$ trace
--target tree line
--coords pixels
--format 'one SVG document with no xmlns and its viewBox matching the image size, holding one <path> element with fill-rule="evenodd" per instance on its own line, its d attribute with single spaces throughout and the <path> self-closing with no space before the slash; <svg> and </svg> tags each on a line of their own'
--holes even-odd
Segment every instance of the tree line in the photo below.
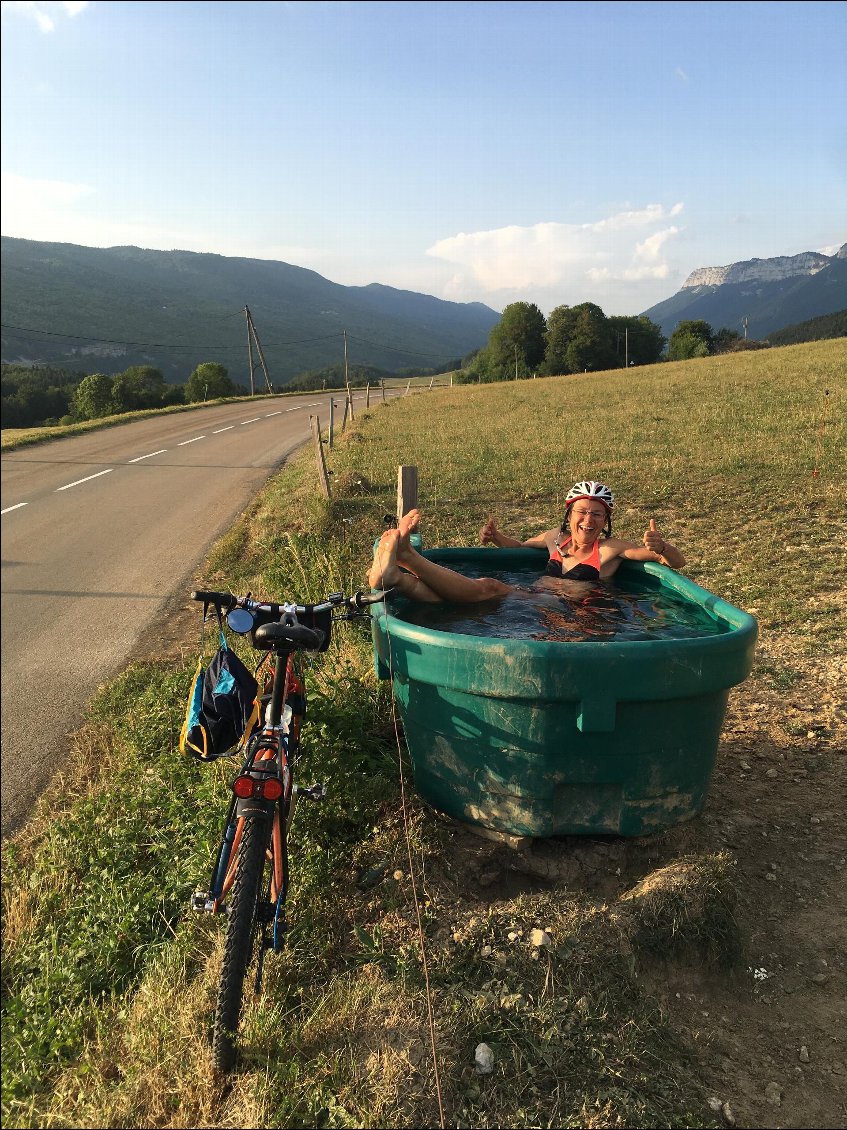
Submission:
<svg viewBox="0 0 847 1130">
<path fill-rule="evenodd" d="M 487 345 L 468 357 L 456 377 L 459 383 L 485 382 L 541 376 L 563 375 L 659 363 L 663 360 L 684 360 L 739 348 L 763 347 L 764 343 L 743 342 L 735 331 L 724 329 L 715 332 L 706 321 L 680 321 L 668 340 L 658 325 L 645 316 L 608 316 L 595 303 L 585 302 L 572 307 L 564 305 L 554 308 L 546 319 L 534 303 L 516 302 L 506 307 L 498 324 L 493 327 Z"/>
<path fill-rule="evenodd" d="M 204 362 L 197 367 L 184 385 L 166 383 L 162 372 L 153 366 L 132 366 L 112 376 L 101 373 L 88 374 L 56 367 L 27 367 L 3 363 L 2 368 L 2 426 L 18 428 L 70 424 L 127 412 L 201 402 L 222 397 L 249 396 L 251 391 L 232 381 L 226 368 L 217 362 Z M 434 375 L 460 366 L 461 360 L 457 358 L 440 367 L 389 372 L 372 366 L 338 364 L 300 374 L 284 386 L 285 391 L 307 391 L 345 388 L 347 383 L 361 385 L 401 376 Z"/>
<path fill-rule="evenodd" d="M 234 383 L 223 365 L 216 362 L 206 362 L 198 365 L 184 385 L 167 383 L 161 371 L 151 365 L 132 366 L 114 376 L 101 373 L 88 374 L 59 368 L 18 366 L 6 364 L 2 365 L 2 427 L 28 427 L 75 423 L 127 412 L 200 402 L 221 397 L 248 395 L 249 391 Z"/>
<path fill-rule="evenodd" d="M 555 308 L 546 319 L 535 303 L 517 302 L 505 307 L 499 322 L 492 328 L 487 345 L 478 351 L 463 370 L 460 380 L 485 382 L 534 376 L 560 375 L 617 368 L 632 364 L 649 364 L 661 359 L 666 342 L 659 326 L 645 317 L 607 316 L 597 304 L 587 302 L 571 307 L 563 305 Z"/>
</svg>

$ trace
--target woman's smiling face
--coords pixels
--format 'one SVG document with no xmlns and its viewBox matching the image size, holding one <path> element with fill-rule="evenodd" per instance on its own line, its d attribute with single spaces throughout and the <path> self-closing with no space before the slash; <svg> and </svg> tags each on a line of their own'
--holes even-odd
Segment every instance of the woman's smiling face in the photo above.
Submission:
<svg viewBox="0 0 847 1130">
<path fill-rule="evenodd" d="M 594 500 L 586 499 L 577 499 L 569 509 L 567 522 L 571 537 L 575 543 L 591 543 L 600 536 L 606 524 L 608 512 L 603 504 Z"/>
</svg>

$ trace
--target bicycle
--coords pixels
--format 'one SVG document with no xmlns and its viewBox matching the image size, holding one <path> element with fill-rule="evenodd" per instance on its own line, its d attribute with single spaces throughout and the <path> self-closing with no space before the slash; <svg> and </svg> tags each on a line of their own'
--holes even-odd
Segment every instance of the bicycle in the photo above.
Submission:
<svg viewBox="0 0 847 1130">
<path fill-rule="evenodd" d="M 322 783 L 304 787 L 294 783 L 294 772 L 306 702 L 305 687 L 294 658 L 301 651 L 324 651 L 329 643 L 333 621 L 362 617 L 367 607 L 384 599 L 385 592 L 331 594 L 321 603 L 308 605 L 262 602 L 224 592 L 198 590 L 191 593 L 192 599 L 204 602 L 204 618 L 211 605 L 219 617 L 226 610 L 228 627 L 237 634 L 250 635 L 253 648 L 266 653 L 257 670 L 268 664 L 261 700 L 265 715 L 247 741 L 243 765 L 231 784 L 232 793 L 208 889 L 195 892 L 190 903 L 194 912 L 229 915 L 212 1037 L 213 1067 L 223 1075 L 231 1070 L 237 1058 L 237 1035 L 247 974 L 255 955 L 255 992 L 260 993 L 266 950 L 281 951 L 288 926 L 285 909 L 289 885 L 288 835 L 296 802 L 301 796 L 318 801 L 326 794 Z"/>
</svg>

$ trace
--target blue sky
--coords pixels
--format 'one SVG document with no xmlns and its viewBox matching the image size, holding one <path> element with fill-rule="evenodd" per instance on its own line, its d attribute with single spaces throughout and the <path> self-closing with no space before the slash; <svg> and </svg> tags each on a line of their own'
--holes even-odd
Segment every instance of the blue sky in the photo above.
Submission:
<svg viewBox="0 0 847 1130">
<path fill-rule="evenodd" d="M 56 3 L 2 3 L 2 232 L 6 235 L 95 246 L 133 245 L 287 261 L 351 286 L 376 282 L 460 301 L 481 301 L 499 311 L 512 300 L 535 301 L 546 314 L 557 304 L 594 300 L 609 314 L 638 312 L 675 293 L 693 268 L 816 250 L 833 251 L 847 239 L 847 3 L 544 3 L 100 2 Z"/>
</svg>

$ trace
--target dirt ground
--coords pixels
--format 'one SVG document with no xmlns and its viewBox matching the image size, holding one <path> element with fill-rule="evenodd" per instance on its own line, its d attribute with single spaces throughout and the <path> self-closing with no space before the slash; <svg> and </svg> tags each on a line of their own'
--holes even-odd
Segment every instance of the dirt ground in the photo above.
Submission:
<svg viewBox="0 0 847 1130">
<path fill-rule="evenodd" d="M 725 1125 L 752 1128 L 842 1128 L 847 1125 L 847 838 L 844 827 L 847 792 L 847 663 L 842 656 L 807 659 L 793 641 L 764 633 L 758 643 L 758 660 L 788 667 L 796 674 L 788 689 L 779 689 L 774 678 L 762 673 L 731 692 L 708 802 L 702 815 L 659 836 L 634 839 L 571 837 L 516 847 L 458 830 L 452 844 L 469 879 L 468 903 L 493 900 L 547 878 L 592 893 L 611 903 L 655 869 L 685 853 L 728 851 L 737 859 L 738 917 L 747 955 L 740 971 L 709 970 L 704 964 L 673 961 L 646 967 L 640 973 L 676 1027 L 698 1046 L 709 1071 L 710 1106 Z M 160 623 L 143 642 L 140 654 L 195 655 L 198 641 L 197 605 L 190 603 L 172 608 L 165 631 Z"/>
<path fill-rule="evenodd" d="M 793 654 L 789 665 L 802 676 L 788 690 L 778 691 L 764 674 L 732 691 L 709 797 L 704 814 L 659 836 L 632 839 L 568 837 L 516 847 L 492 843 L 465 832 L 453 841 L 466 874 L 474 875 L 491 900 L 515 889 L 519 875 L 551 878 L 573 889 L 587 891 L 611 904 L 652 872 L 683 854 L 728 851 L 736 859 L 739 902 L 736 914 L 746 954 L 740 969 L 715 970 L 698 961 L 643 962 L 638 974 L 660 1001 L 672 1024 L 697 1046 L 707 1066 L 711 1108 L 727 1126 L 755 1128 L 843 1128 L 847 1122 L 847 838 L 843 830 L 847 790 L 847 666 L 842 658 L 808 659 Z M 760 641 L 758 655 L 786 659 L 787 643 L 774 637 Z"/>
</svg>

